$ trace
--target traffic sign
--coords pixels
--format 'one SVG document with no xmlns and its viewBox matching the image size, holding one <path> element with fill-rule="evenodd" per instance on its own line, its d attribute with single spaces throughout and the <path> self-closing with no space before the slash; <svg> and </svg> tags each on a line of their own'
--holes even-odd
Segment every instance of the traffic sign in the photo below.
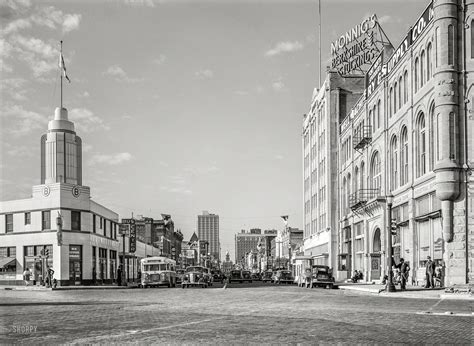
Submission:
<svg viewBox="0 0 474 346">
<path fill-rule="evenodd" d="M 130 226 L 127 224 L 119 224 L 119 235 L 123 235 L 128 233 L 129 229 Z"/>
</svg>

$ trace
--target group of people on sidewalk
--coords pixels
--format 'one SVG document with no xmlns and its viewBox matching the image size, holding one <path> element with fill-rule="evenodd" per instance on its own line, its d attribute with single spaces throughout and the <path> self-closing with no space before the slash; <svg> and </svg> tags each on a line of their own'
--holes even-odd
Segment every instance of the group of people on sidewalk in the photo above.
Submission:
<svg viewBox="0 0 474 346">
<path fill-rule="evenodd" d="M 42 281 L 42 285 L 43 284 L 47 287 L 54 287 L 54 289 L 57 285 L 57 281 L 54 277 L 53 279 L 54 271 L 52 268 L 48 267 L 44 281 Z M 25 286 L 29 286 L 32 275 L 32 273 L 28 267 L 27 267 L 23 273 L 23 279 L 25 283 Z M 33 285 L 37 284 L 36 283 L 36 279 L 33 280 Z"/>
</svg>

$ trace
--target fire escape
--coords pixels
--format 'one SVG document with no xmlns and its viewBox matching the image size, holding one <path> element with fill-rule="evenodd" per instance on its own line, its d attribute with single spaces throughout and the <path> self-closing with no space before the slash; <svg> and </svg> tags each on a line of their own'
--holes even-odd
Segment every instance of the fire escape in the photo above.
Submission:
<svg viewBox="0 0 474 346">
<path fill-rule="evenodd" d="M 353 136 L 353 145 L 354 149 L 360 152 L 367 146 L 371 143 L 372 139 L 372 132 L 371 127 L 370 125 L 366 126 L 361 126 L 357 128 Z"/>
</svg>

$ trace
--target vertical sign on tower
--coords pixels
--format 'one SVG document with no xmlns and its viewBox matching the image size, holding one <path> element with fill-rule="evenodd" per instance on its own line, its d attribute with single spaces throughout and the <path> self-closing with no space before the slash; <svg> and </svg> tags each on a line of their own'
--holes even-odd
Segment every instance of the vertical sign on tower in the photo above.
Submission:
<svg viewBox="0 0 474 346">
<path fill-rule="evenodd" d="M 134 223 L 130 225 L 130 238 L 129 236 L 130 241 L 129 246 L 129 251 L 130 253 L 134 253 L 136 250 L 136 224 Z"/>
</svg>

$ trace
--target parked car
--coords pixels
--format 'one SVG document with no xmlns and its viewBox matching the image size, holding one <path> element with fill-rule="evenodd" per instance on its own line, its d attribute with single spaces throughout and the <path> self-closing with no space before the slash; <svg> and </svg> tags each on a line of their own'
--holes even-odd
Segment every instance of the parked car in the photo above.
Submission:
<svg viewBox="0 0 474 346">
<path fill-rule="evenodd" d="M 248 271 L 244 270 L 243 272 L 242 270 L 242 280 L 243 282 L 246 281 L 250 283 L 252 283 L 252 279 L 251 275 L 252 275 L 250 271 Z"/>
<path fill-rule="evenodd" d="M 333 276 L 332 275 L 332 269 L 327 266 L 321 265 L 313 265 L 312 268 L 312 273 L 311 288 L 318 286 L 321 286 L 332 289 L 334 285 L 335 280 Z"/>
<path fill-rule="evenodd" d="M 261 279 L 264 283 L 268 282 L 272 282 L 273 271 L 272 270 L 268 270 L 266 271 L 262 274 Z"/>
<path fill-rule="evenodd" d="M 211 271 L 213 278 L 213 282 L 219 282 L 223 283 L 224 279 L 224 277 L 223 273 L 219 270 L 213 270 Z"/>
<path fill-rule="evenodd" d="M 281 283 L 289 284 L 293 284 L 294 282 L 294 278 L 291 271 L 287 270 L 279 270 L 274 273 L 272 278 L 272 282 L 280 284 Z"/>
<path fill-rule="evenodd" d="M 200 266 L 192 266 L 187 268 L 182 280 L 182 288 L 188 288 L 186 287 L 196 286 L 206 288 L 212 284 L 210 277 L 210 273 L 208 273 L 208 268 Z"/>
<path fill-rule="evenodd" d="M 176 284 L 181 284 L 183 280 L 183 277 L 185 273 L 185 270 L 183 269 L 177 269 L 176 272 Z"/>
<path fill-rule="evenodd" d="M 242 278 L 241 271 L 239 270 L 232 270 L 229 274 L 228 280 L 229 278 L 229 283 L 234 282 L 242 282 Z"/>
<path fill-rule="evenodd" d="M 259 281 L 261 280 L 261 276 L 260 273 L 252 273 L 251 276 L 252 280 L 255 281 Z"/>
</svg>

